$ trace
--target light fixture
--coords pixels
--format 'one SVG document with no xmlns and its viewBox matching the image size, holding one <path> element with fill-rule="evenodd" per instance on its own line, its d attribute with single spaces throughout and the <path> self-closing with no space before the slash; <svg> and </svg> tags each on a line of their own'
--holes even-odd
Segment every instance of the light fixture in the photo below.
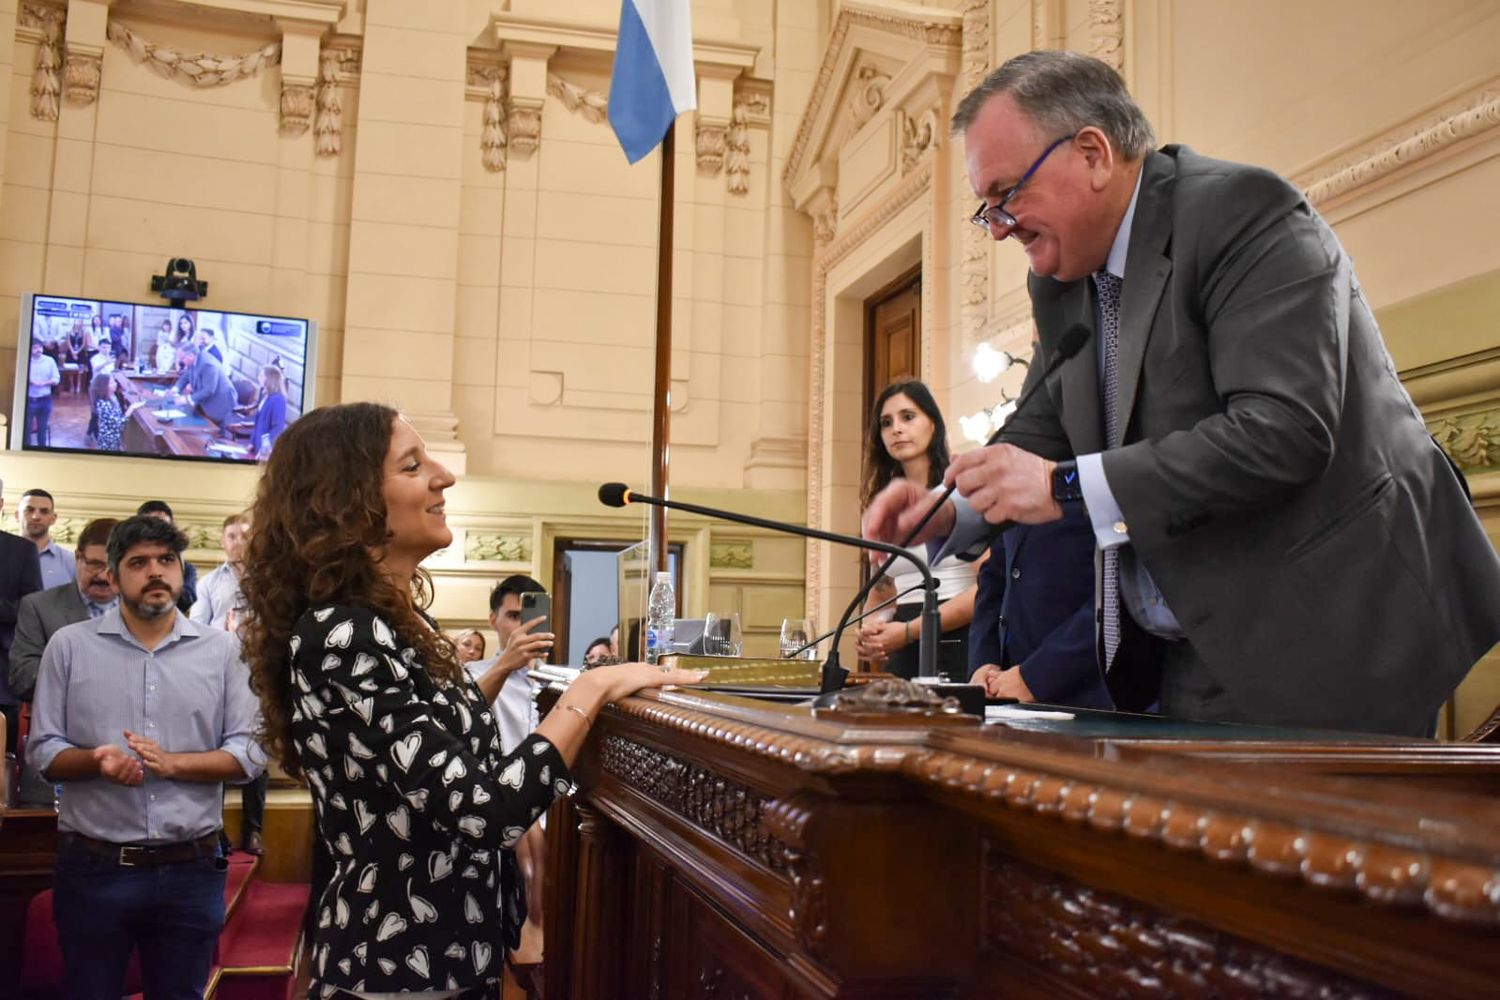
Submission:
<svg viewBox="0 0 1500 1000">
<path fill-rule="evenodd" d="M 981 410 L 976 413 L 958 418 L 960 426 L 966 440 L 981 444 L 988 440 L 992 425 L 992 418 L 989 410 Z"/>
<path fill-rule="evenodd" d="M 988 383 L 993 381 L 1015 364 L 1019 364 L 1025 367 L 1029 365 L 1026 359 L 1013 356 L 1009 352 L 997 350 L 987 342 L 981 342 L 975 349 L 971 363 L 974 374 L 982 383 Z"/>
</svg>

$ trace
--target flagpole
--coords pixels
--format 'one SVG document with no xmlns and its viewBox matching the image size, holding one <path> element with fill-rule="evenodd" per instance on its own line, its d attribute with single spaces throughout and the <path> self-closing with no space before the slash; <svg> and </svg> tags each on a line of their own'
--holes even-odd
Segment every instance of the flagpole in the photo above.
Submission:
<svg viewBox="0 0 1500 1000">
<path fill-rule="evenodd" d="M 660 147 L 661 164 L 654 378 L 652 435 L 652 493 L 665 499 L 669 495 L 670 399 L 673 295 L 672 286 L 675 159 L 675 123 L 668 129 Z M 650 517 L 651 560 L 657 571 L 666 571 L 668 567 L 667 512 L 662 506 L 652 506 Z"/>
</svg>

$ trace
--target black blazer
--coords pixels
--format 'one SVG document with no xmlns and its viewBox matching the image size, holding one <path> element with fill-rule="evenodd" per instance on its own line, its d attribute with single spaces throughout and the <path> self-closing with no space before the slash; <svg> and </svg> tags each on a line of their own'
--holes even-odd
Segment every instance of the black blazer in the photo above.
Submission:
<svg viewBox="0 0 1500 1000">
<path fill-rule="evenodd" d="M 21 599 L 28 594 L 41 590 L 42 584 L 38 553 L 34 544 L 26 539 L 0 530 L 0 704 L 16 704 L 20 700 L 8 685 L 9 653 L 13 640 Z"/>
<path fill-rule="evenodd" d="M 989 663 L 1005 668 L 1019 665 L 1023 680 L 1039 702 L 1085 708 L 1110 709 L 1114 707 L 1100 671 L 1096 651 L 1096 621 L 1094 596 L 1094 538 L 1090 523 L 1080 504 L 1069 504 L 1062 520 L 1041 525 L 1018 525 L 1003 532 L 991 545 L 990 558 L 981 566 L 970 634 L 970 673 Z"/>
</svg>

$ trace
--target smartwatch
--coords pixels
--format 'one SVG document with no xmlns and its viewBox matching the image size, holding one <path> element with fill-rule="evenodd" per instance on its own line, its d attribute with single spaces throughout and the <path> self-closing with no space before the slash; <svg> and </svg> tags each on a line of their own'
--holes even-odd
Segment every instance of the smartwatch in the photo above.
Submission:
<svg viewBox="0 0 1500 1000">
<path fill-rule="evenodd" d="M 1076 502 L 1084 500 L 1080 477 L 1076 461 L 1067 459 L 1056 464 L 1051 477 L 1053 499 L 1060 503 Z"/>
</svg>

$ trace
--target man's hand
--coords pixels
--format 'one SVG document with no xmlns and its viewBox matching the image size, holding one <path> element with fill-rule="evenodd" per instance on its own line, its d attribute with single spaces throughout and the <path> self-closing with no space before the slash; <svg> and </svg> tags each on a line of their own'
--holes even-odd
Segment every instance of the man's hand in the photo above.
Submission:
<svg viewBox="0 0 1500 1000">
<path fill-rule="evenodd" d="M 1062 518 L 1062 508 L 1052 496 L 1051 478 L 1055 463 L 1008 444 L 998 444 L 971 451 L 957 457 L 949 466 L 945 478 L 946 484 L 956 484 L 958 491 L 989 524 L 1009 522 L 1040 524 Z"/>
<path fill-rule="evenodd" d="M 545 616 L 539 616 L 519 625 L 509 639 L 497 662 L 497 666 L 507 675 L 515 670 L 527 665 L 537 658 L 545 658 L 553 646 L 554 634 L 549 632 L 532 632 L 531 630 L 545 620 Z"/>
<path fill-rule="evenodd" d="M 985 664 L 975 671 L 969 682 L 984 685 L 987 697 L 1000 698 L 1013 698 L 1020 702 L 1034 702 L 1036 699 L 1022 677 L 1018 666 L 1004 670 L 995 664 Z"/>
<path fill-rule="evenodd" d="M 131 751 L 138 755 L 144 768 L 160 778 L 170 779 L 175 776 L 177 768 L 176 755 L 162 750 L 157 742 L 149 738 L 137 735 L 127 730 L 124 735 Z"/>
<path fill-rule="evenodd" d="M 926 514 L 934 500 L 927 489 L 905 477 L 894 480 L 875 496 L 862 517 L 861 532 L 866 539 L 894 544 L 902 544 L 910 532 Z M 946 502 L 911 544 L 918 545 L 950 533 L 954 522 L 953 505 Z M 872 560 L 881 559 L 878 553 Z"/>
<path fill-rule="evenodd" d="M 97 747 L 90 754 L 97 764 L 101 776 L 120 785 L 129 786 L 137 786 L 141 784 L 144 772 L 140 761 L 124 752 L 119 746 L 111 744 Z"/>
</svg>

